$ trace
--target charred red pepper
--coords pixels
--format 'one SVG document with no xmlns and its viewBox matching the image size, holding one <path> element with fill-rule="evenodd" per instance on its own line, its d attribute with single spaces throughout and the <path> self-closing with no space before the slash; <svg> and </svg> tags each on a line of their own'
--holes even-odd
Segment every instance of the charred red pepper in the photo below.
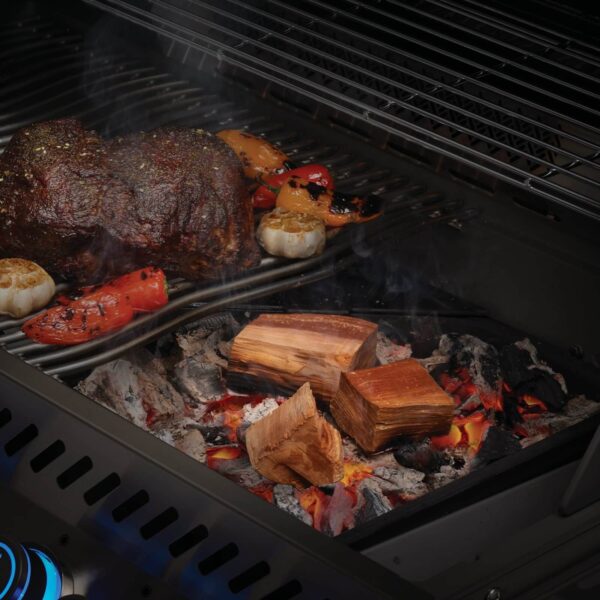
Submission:
<svg viewBox="0 0 600 600">
<path fill-rule="evenodd" d="M 72 345 L 81 343 L 121 328 L 133 319 L 134 313 L 132 306 L 121 294 L 103 288 L 64 305 L 58 305 L 27 321 L 22 328 L 23 332 L 30 338 L 40 343 L 47 344 Z"/>
<path fill-rule="evenodd" d="M 164 273 L 161 269 L 154 267 L 147 267 L 122 276 L 107 285 L 111 285 L 126 296 L 135 312 L 151 312 L 167 304 L 168 300 L 168 292 L 167 281 Z"/>
<path fill-rule="evenodd" d="M 293 177 L 298 177 L 323 187 L 329 190 L 334 190 L 334 183 L 330 172 L 325 166 L 317 164 L 312 164 L 299 167 L 268 177 L 260 187 L 255 192 L 253 198 L 253 206 L 256 208 L 271 208 L 275 206 L 277 196 L 282 186 L 286 183 Z"/>
<path fill-rule="evenodd" d="M 152 267 L 148 267 L 123 276 L 98 287 L 86 288 L 82 297 L 68 301 L 65 297 L 60 304 L 27 321 L 21 329 L 31 339 L 44 344 L 72 345 L 82 343 L 119 329 L 131 321 L 136 313 L 153 311 L 165 305 L 168 301 L 166 278 L 162 270 Z"/>
</svg>

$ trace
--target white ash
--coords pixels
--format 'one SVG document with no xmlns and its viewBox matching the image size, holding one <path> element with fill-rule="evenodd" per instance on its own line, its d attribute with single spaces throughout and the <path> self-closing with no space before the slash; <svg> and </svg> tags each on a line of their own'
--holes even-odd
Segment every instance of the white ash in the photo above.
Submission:
<svg viewBox="0 0 600 600">
<path fill-rule="evenodd" d="M 572 426 L 584 420 L 600 409 L 600 405 L 584 396 L 580 395 L 570 399 L 560 413 L 548 412 L 541 413 L 535 418 L 530 418 L 519 425 L 524 429 L 530 434 L 520 442 L 523 447 L 529 446 L 538 441 L 552 434 Z"/>
<path fill-rule="evenodd" d="M 168 429 L 161 429 L 153 432 L 157 438 L 171 446 L 175 446 L 176 444 L 173 432 Z"/>
<path fill-rule="evenodd" d="M 227 360 L 225 356 L 221 356 L 219 350 L 228 348 L 222 342 L 229 342 L 242 328 L 229 312 L 204 319 L 198 323 L 187 327 L 187 332 L 176 335 L 177 343 L 181 350 L 184 359 L 194 357 L 201 362 L 216 364 L 223 368 L 227 368 Z"/>
<path fill-rule="evenodd" d="M 493 346 L 474 336 L 466 334 L 460 336 L 444 334 L 440 339 L 438 347 L 440 352 L 448 356 L 455 356 L 459 364 L 466 366 L 475 385 L 482 390 L 501 392 L 502 378 L 498 350 Z"/>
<path fill-rule="evenodd" d="M 159 369 L 141 367 L 138 360 L 119 359 L 96 368 L 89 376 L 76 386 L 79 391 L 90 398 L 112 409 L 120 415 L 142 428 L 147 430 L 149 420 L 152 428 L 160 427 L 172 419 L 182 415 L 184 406 L 182 397 L 172 385 L 164 378 Z"/>
<path fill-rule="evenodd" d="M 448 363 L 449 357 L 436 351 L 429 357 L 416 359 L 424 368 L 430 371 L 440 364 L 444 364 Z"/>
<path fill-rule="evenodd" d="M 533 364 L 528 366 L 529 370 L 537 369 L 540 370 L 545 371 L 554 377 L 561 387 L 562 391 L 568 395 L 568 391 L 565 380 L 562 374 L 556 372 L 546 363 L 539 358 L 537 349 L 533 343 L 527 338 L 523 338 L 525 339 L 515 342 L 515 346 L 521 350 L 525 351 L 529 354 Z"/>
<path fill-rule="evenodd" d="M 399 466 L 397 468 L 391 469 L 387 467 L 379 467 L 373 470 L 373 478 L 378 484 L 381 490 L 385 492 L 393 492 L 417 497 L 423 495 L 428 492 L 428 486 L 424 483 L 425 475 L 423 472 Z"/>
<path fill-rule="evenodd" d="M 175 441 L 175 447 L 189 456 L 200 462 L 205 463 L 206 461 L 206 444 L 202 433 L 196 429 L 189 429 L 184 433 L 182 437 Z"/>
<path fill-rule="evenodd" d="M 450 465 L 442 465 L 439 472 L 427 475 L 426 479 L 427 483 L 432 489 L 436 489 L 442 487 L 455 480 L 467 475 L 470 471 L 470 467 L 465 463 L 464 467 L 458 469 Z"/>
<path fill-rule="evenodd" d="M 276 506 L 292 515 L 306 524 L 312 526 L 313 521 L 311 516 L 301 505 L 295 494 L 295 489 L 292 485 L 276 484 L 273 488 L 273 499 Z"/>
<path fill-rule="evenodd" d="M 334 491 L 324 512 L 321 524 L 323 533 L 332 536 L 338 536 L 345 528 L 350 529 L 355 526 L 354 501 L 353 497 L 348 493 L 342 484 L 338 482 L 334 486 Z"/>
<path fill-rule="evenodd" d="M 380 331 L 377 334 L 376 357 L 380 364 L 384 365 L 410 358 L 412 355 L 412 348 L 410 344 L 402 345 L 396 344 Z"/>
<path fill-rule="evenodd" d="M 254 406 L 250 403 L 244 405 L 242 419 L 244 423 L 252 424 L 260 420 L 275 410 L 279 405 L 275 399 L 271 397 L 267 397 L 259 403 Z"/>
</svg>

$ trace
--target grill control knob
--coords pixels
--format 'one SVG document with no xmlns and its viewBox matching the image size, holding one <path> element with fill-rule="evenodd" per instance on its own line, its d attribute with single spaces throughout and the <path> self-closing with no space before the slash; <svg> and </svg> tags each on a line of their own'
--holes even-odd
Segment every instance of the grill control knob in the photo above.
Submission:
<svg viewBox="0 0 600 600">
<path fill-rule="evenodd" d="M 42 549 L 32 545 L 24 545 L 5 538 L 0 538 L 0 600 L 60 600 L 63 589 L 63 574 L 50 554 Z"/>
</svg>

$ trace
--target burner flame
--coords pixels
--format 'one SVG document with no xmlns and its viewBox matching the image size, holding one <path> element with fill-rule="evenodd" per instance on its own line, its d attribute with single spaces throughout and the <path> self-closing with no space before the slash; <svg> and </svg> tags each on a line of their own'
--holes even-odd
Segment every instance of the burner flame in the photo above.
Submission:
<svg viewBox="0 0 600 600">
<path fill-rule="evenodd" d="M 448 434 L 443 436 L 436 436 L 431 438 L 432 444 L 439 449 L 465 447 L 468 449 L 471 454 L 476 454 L 479 450 L 487 432 L 491 424 L 483 412 L 477 412 L 464 417 L 455 417 Z"/>
</svg>

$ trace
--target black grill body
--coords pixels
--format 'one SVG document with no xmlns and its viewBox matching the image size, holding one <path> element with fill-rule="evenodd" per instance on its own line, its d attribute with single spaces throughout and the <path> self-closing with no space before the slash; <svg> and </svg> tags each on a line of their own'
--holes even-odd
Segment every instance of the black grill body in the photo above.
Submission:
<svg viewBox="0 0 600 600">
<path fill-rule="evenodd" d="M 595 19 L 558 4 L 541 13 L 535 1 L 516 7 L 496 2 L 484 8 L 473 2 L 353 2 L 237 2 L 90 1 L 52 4 L 27 2 L 7 10 L 0 47 L 6 68 L 0 117 L 0 142 L 5 144 L 18 126 L 71 113 L 108 135 L 170 123 L 216 129 L 246 127 L 278 142 L 299 162 L 320 161 L 332 167 L 339 183 L 360 193 L 375 192 L 420 208 L 419 219 L 381 247 L 353 239 L 351 247 L 362 257 L 348 271 L 329 267 L 341 264 L 335 255 L 311 285 L 292 275 L 279 286 L 234 299 L 234 311 L 321 310 L 376 318 L 399 331 L 415 331 L 419 340 L 448 330 L 475 333 L 503 343 L 529 334 L 541 343 L 546 357 L 577 391 L 600 400 L 599 254 L 598 133 L 593 102 L 600 54 L 594 44 Z M 0 356 L 0 413 L 2 534 L 43 544 L 70 566 L 81 593 L 93 598 L 411 598 L 572 598 L 594 588 L 600 511 L 593 492 L 572 483 L 594 477 L 594 417 L 334 540 L 326 539 L 68 388 L 84 370 L 61 358 L 41 359 L 37 348 L 24 350 L 9 340 Z M 566 501 L 569 485 L 579 502 Z"/>
</svg>

